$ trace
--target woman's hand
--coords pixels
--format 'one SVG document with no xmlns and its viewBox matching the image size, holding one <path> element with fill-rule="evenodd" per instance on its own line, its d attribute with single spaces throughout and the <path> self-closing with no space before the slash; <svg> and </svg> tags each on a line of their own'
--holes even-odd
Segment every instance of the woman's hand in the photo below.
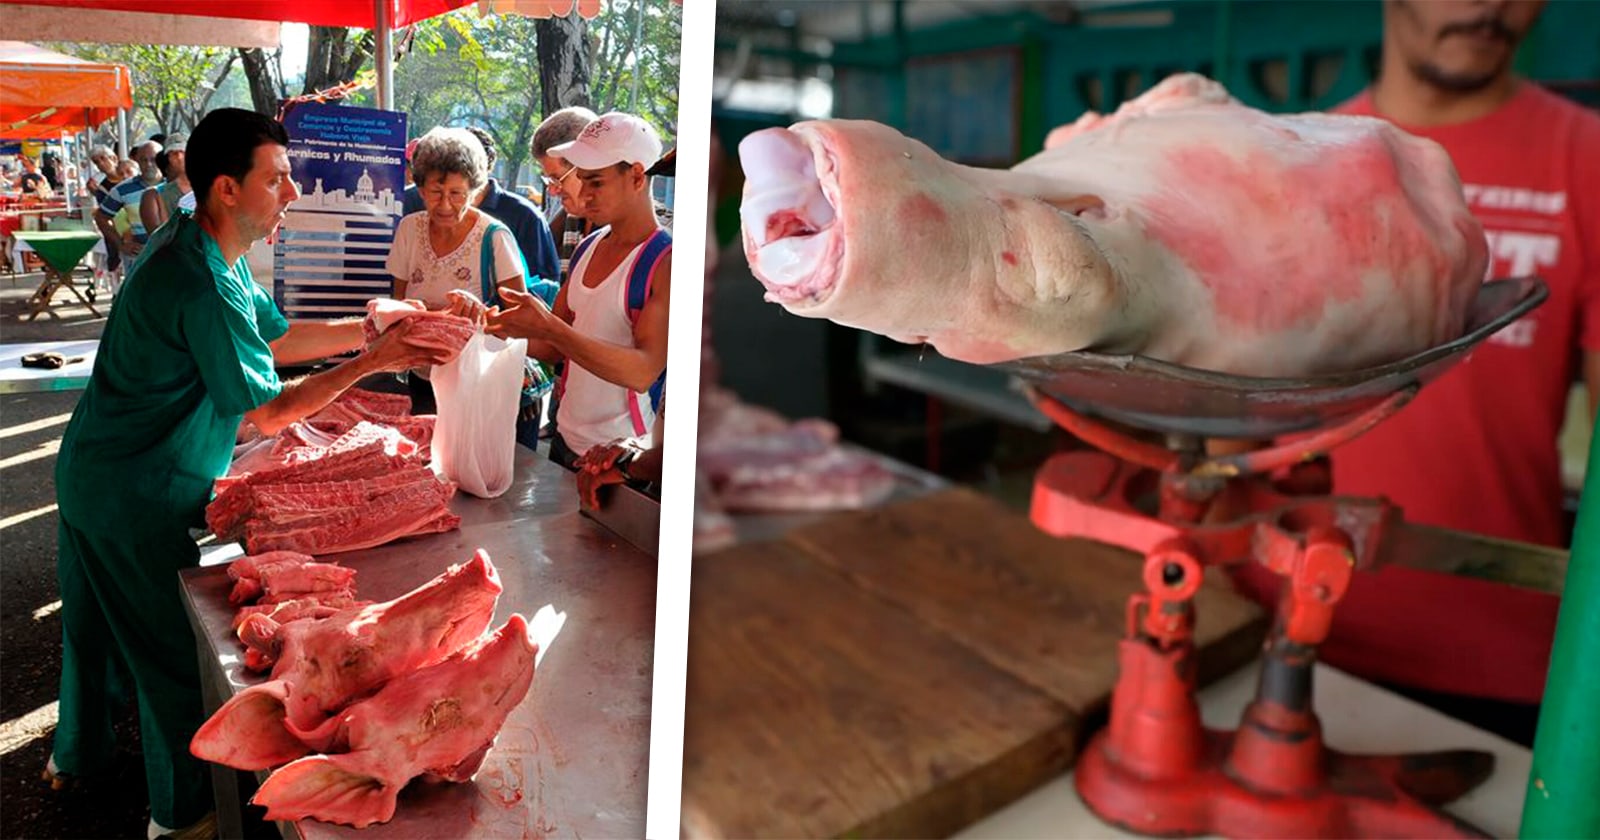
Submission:
<svg viewBox="0 0 1600 840">
<path fill-rule="evenodd" d="M 468 292 L 460 290 L 452 290 L 447 293 L 447 302 L 446 311 L 450 314 L 465 318 L 477 325 L 482 326 L 485 322 L 488 311 L 487 307 L 475 296 Z"/>
</svg>

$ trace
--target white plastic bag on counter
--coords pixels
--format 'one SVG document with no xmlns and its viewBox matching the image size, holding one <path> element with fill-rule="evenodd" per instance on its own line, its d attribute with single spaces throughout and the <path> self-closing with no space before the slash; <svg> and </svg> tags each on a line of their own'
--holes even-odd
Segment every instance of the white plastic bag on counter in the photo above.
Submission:
<svg viewBox="0 0 1600 840">
<path fill-rule="evenodd" d="M 462 491 L 483 498 L 494 498 L 504 493 L 511 485 L 515 458 L 517 417 L 523 380 L 526 339 L 505 340 L 479 332 L 470 339 L 458 357 L 448 364 L 432 368 L 431 381 L 437 405 L 437 420 L 431 446 L 436 467 L 446 479 L 456 482 Z"/>
</svg>

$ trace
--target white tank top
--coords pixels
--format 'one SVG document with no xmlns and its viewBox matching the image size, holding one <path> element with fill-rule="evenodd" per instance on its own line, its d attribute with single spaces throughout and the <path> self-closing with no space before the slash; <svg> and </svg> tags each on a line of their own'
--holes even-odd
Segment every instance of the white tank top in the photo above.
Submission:
<svg viewBox="0 0 1600 840">
<path fill-rule="evenodd" d="M 601 379 L 569 360 L 566 367 L 565 382 L 556 418 L 560 436 L 574 452 L 581 455 L 594 446 L 620 438 L 637 438 L 646 447 L 650 447 L 654 415 L 648 395 Z M 589 289 L 583 281 L 599 244 L 611 231 L 604 229 L 575 264 L 566 288 L 567 304 L 574 314 L 573 328 L 584 335 L 623 346 L 633 346 L 633 325 L 629 316 L 627 296 L 628 277 L 643 248 L 649 240 L 635 247 L 599 285 Z"/>
</svg>

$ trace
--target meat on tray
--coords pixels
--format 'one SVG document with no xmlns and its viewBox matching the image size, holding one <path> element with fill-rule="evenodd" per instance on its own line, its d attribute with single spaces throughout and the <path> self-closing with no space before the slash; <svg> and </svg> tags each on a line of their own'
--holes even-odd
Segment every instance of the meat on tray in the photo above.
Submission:
<svg viewBox="0 0 1600 840">
<path fill-rule="evenodd" d="M 280 463 L 254 471 L 232 474 L 216 482 L 217 494 L 206 510 L 207 523 L 220 540 L 242 540 L 248 553 L 288 550 L 321 555 L 377 546 L 408 536 L 454 530 L 460 519 L 447 509 L 456 487 L 433 474 L 417 445 L 395 429 L 363 420 L 325 447 L 307 446 L 294 448 Z"/>
<path fill-rule="evenodd" d="M 371 697 L 354 702 L 328 721 L 324 754 L 297 759 L 271 774 L 250 801 L 266 807 L 266 820 L 318 819 L 362 828 L 394 818 L 398 792 L 419 775 L 431 781 L 462 782 L 470 780 L 483 763 L 508 715 L 524 700 L 533 679 L 540 635 L 520 614 L 513 614 L 504 625 L 442 661 L 392 678 Z M 560 621 L 548 606 L 534 619 L 534 625 Z"/>
<path fill-rule="evenodd" d="M 246 688 L 222 705 L 199 729 L 189 745 L 195 757 L 243 770 L 264 770 L 310 753 L 329 749 L 338 733 L 338 718 L 332 718 L 352 700 L 377 689 L 395 677 L 441 661 L 472 643 L 489 626 L 502 586 L 487 553 L 480 550 L 468 562 L 454 566 L 427 583 L 392 601 L 345 609 L 327 617 L 294 621 L 275 628 L 265 615 L 248 616 L 240 630 L 260 635 L 262 644 L 277 660 L 268 681 Z"/>
<path fill-rule="evenodd" d="M 770 299 L 797 315 L 822 318 L 910 343 L 929 343 L 945 356 L 981 365 L 1082 350 L 1147 357 L 1242 376 L 1296 377 L 1343 372 L 1397 360 L 1459 337 L 1489 265 L 1485 233 L 1469 211 L 1455 168 L 1443 148 L 1376 118 L 1323 114 L 1274 115 L 1244 106 L 1216 82 L 1194 74 L 1173 75 L 1110 115 L 1092 114 L 1051 134 L 1043 151 L 1008 170 L 974 168 L 943 160 L 931 148 L 880 123 L 851 120 L 810 121 L 749 134 L 739 145 L 746 180 L 741 209 L 744 253 Z"/>
</svg>

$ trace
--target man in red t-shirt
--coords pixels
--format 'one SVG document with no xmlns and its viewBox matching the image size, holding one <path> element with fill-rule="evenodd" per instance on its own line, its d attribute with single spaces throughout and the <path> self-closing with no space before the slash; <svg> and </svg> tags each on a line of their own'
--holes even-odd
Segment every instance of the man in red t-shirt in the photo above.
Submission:
<svg viewBox="0 0 1600 840">
<path fill-rule="evenodd" d="M 1371 88 L 1335 109 L 1339 113 L 1379 116 L 1444 146 L 1455 162 L 1470 209 L 1483 224 L 1490 243 L 1492 278 L 1539 276 L 1551 293 L 1542 307 L 1493 336 L 1394 417 L 1331 454 L 1336 494 L 1387 497 L 1403 509 L 1405 520 L 1551 546 L 1566 543 L 1557 441 L 1571 385 L 1580 374 L 1588 387 L 1591 420 L 1600 396 L 1600 116 L 1511 73 L 1516 45 L 1535 23 L 1544 2 L 1388 1 L 1385 5 L 1381 76 Z M 1460 577 L 1390 567 L 1357 576 L 1340 604 L 1320 658 L 1334 666 L 1403 691 L 1530 743 L 1547 668 L 1558 605 L 1557 597 Z M 1275 578 L 1240 575 L 1241 587 L 1270 605 Z"/>
</svg>

